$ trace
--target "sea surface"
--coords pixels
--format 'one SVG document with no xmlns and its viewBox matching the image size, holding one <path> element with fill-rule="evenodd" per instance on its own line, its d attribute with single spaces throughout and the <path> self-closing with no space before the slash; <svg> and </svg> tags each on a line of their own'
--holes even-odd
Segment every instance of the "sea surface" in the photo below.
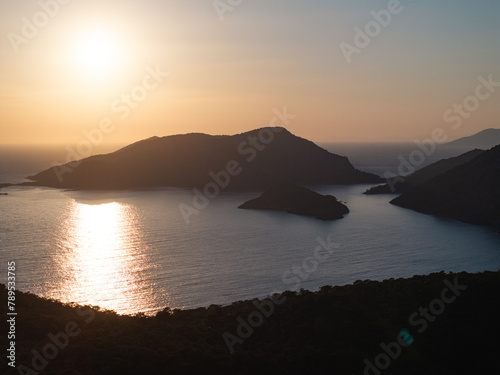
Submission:
<svg viewBox="0 0 500 375">
<path fill-rule="evenodd" d="M 65 191 L 47 188 L 12 187 L 2 190 L 8 196 L 0 196 L 0 256 L 5 269 L 0 271 L 0 282 L 7 282 L 7 261 L 16 261 L 16 281 L 18 289 L 67 302 L 96 305 L 125 314 L 143 313 L 152 314 L 166 307 L 182 309 L 228 303 L 256 297 L 263 298 L 275 292 L 304 289 L 317 290 L 324 285 L 343 285 L 366 279 L 379 280 L 404 277 L 441 271 L 460 271 L 477 272 L 500 269 L 500 234 L 492 229 L 421 214 L 388 204 L 392 196 L 367 196 L 362 194 L 370 185 L 348 186 L 317 186 L 313 189 L 324 194 L 331 194 L 347 204 L 351 212 L 343 219 L 329 222 L 278 212 L 240 210 L 237 206 L 258 194 L 223 192 L 186 220 L 179 208 L 180 204 L 193 207 L 193 192 L 188 189 L 155 189 L 136 191 L 102 192 Z M 398 155 L 412 149 L 410 144 L 403 152 L 397 144 L 392 153 L 395 160 L 391 163 L 390 151 L 385 147 L 378 153 L 372 150 L 364 159 L 358 145 L 351 153 L 356 167 L 371 171 L 397 167 Z M 29 169 L 42 163 L 39 154 L 32 164 L 25 157 L 15 170 L 16 158 L 12 158 L 7 172 L 0 174 L 0 183 L 15 175 L 21 177 L 37 172 Z M 315 260 L 314 254 L 321 254 L 321 259 Z"/>
</svg>

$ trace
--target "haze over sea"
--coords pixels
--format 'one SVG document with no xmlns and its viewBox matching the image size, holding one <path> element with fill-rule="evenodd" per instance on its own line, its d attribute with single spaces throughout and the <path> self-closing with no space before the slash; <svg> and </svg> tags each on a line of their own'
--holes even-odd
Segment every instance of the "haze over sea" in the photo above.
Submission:
<svg viewBox="0 0 500 375">
<path fill-rule="evenodd" d="M 68 302 L 97 305 L 123 313 L 153 313 L 165 307 L 184 308 L 230 303 L 237 300 L 266 296 L 274 292 L 300 288 L 315 290 L 324 285 L 344 285 L 359 279 L 379 280 L 425 274 L 442 270 L 475 272 L 500 269 L 500 234 L 491 229 L 415 213 L 389 204 L 392 196 L 366 196 L 362 194 L 370 185 L 322 186 L 313 189 L 323 194 L 331 194 L 347 204 L 351 212 L 342 220 L 328 222 L 277 212 L 239 210 L 236 206 L 257 195 L 253 193 L 224 193 L 215 199 L 187 225 L 179 211 L 179 204 L 190 204 L 194 195 L 188 189 L 154 189 L 138 191 L 100 192 L 66 191 L 44 188 L 13 187 L 2 190 L 10 195 L 0 197 L 0 241 L 2 261 L 16 260 L 18 270 L 17 283 L 19 289 Z M 325 145 L 330 151 L 349 156 L 356 168 L 380 174 L 389 171 L 396 173 L 400 155 L 406 155 L 416 146 L 407 144 L 381 145 Z M 0 182 L 20 181 L 24 177 L 49 166 L 53 160 L 63 160 L 60 150 L 33 151 L 28 157 L 25 149 L 1 148 Z M 329 236 L 338 246 L 328 258 L 316 265 L 310 261 L 320 238 L 326 241 Z M 0 282 L 6 283 L 6 274 L 2 273 Z M 292 273 L 299 268 L 300 275 Z"/>
</svg>

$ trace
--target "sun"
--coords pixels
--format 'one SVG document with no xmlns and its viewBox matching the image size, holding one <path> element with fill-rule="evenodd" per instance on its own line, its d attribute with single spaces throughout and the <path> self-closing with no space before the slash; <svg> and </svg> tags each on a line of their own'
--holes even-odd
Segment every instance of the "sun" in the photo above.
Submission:
<svg viewBox="0 0 500 375">
<path fill-rule="evenodd" d="M 92 76 L 102 77 L 116 73 L 125 62 L 125 50 L 123 41 L 113 33 L 107 30 L 88 30 L 77 35 L 72 42 L 72 58 L 75 65 L 81 73 Z"/>
</svg>

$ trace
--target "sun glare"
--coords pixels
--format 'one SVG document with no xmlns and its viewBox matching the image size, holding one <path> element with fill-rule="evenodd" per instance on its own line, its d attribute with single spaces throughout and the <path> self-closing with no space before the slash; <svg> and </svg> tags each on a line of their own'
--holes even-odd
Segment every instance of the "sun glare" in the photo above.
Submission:
<svg viewBox="0 0 500 375">
<path fill-rule="evenodd" d="M 73 52 L 72 56 L 75 64 L 81 72 L 87 75 L 101 77 L 116 73 L 124 63 L 126 59 L 123 43 L 117 36 L 110 32 L 105 30 L 91 30 L 83 33 L 76 37 L 72 45 Z"/>
</svg>

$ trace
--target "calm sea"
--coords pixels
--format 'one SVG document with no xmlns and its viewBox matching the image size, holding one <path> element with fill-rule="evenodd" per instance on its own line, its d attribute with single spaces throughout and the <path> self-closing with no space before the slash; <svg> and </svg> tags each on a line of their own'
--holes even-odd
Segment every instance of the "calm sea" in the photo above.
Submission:
<svg viewBox="0 0 500 375">
<path fill-rule="evenodd" d="M 2 263 L 5 269 L 0 271 L 0 282 L 6 283 L 6 261 L 16 260 L 18 289 L 69 302 L 91 304 L 129 314 L 138 312 L 153 313 L 167 306 L 174 308 L 189 308 L 214 304 L 227 304 L 237 300 L 267 296 L 274 292 L 300 288 L 316 290 L 325 285 L 344 285 L 359 279 L 382 280 L 440 271 L 464 271 L 475 272 L 500 269 L 500 234 L 491 229 L 420 214 L 390 205 L 391 196 L 366 196 L 361 193 L 370 185 L 315 187 L 318 192 L 332 194 L 347 204 L 351 211 L 343 220 L 328 222 L 276 212 L 240 210 L 236 206 L 256 195 L 251 193 L 223 193 L 186 223 L 178 208 L 180 204 L 190 205 L 194 196 L 191 191 L 178 189 L 108 192 L 74 192 L 43 188 L 12 187 L 4 190 L 9 196 L 0 196 L 0 242 Z M 350 151 L 355 165 L 371 171 L 397 167 L 401 144 L 391 150 L 380 146 L 378 156 L 372 145 L 370 151 L 358 148 Z M 7 172 L 4 167 L 0 180 L 34 173 L 33 164 L 49 163 L 50 156 L 43 162 L 38 154 L 32 164 L 25 157 L 15 170 L 16 158 L 12 158 Z M 322 251 L 322 260 L 314 260 L 315 251 L 321 242 L 326 242 L 327 251 Z"/>
</svg>

